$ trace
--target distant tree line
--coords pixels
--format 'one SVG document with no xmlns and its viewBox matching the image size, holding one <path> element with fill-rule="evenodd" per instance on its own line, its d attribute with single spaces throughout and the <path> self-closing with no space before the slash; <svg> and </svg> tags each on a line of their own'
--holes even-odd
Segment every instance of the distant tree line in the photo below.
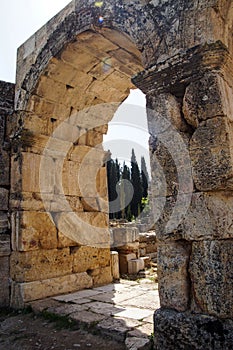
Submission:
<svg viewBox="0 0 233 350">
<path fill-rule="evenodd" d="M 146 164 L 144 157 L 141 157 L 141 168 L 139 168 L 135 154 L 134 149 L 132 149 L 130 167 L 124 162 L 122 166 L 118 161 L 118 159 L 113 160 L 111 157 L 107 164 L 108 191 L 110 219 L 125 219 L 130 221 L 140 215 L 148 201 L 148 191 L 149 177 Z"/>
</svg>

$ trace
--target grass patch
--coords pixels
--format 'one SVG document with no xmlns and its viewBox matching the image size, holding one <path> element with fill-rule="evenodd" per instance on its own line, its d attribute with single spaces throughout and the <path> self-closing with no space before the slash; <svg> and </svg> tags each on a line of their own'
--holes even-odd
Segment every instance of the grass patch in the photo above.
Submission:
<svg viewBox="0 0 233 350">
<path fill-rule="evenodd" d="M 74 330 L 78 328 L 77 326 L 77 322 L 76 322 L 72 320 L 67 316 L 57 315 L 53 313 L 47 311 L 43 311 L 41 314 L 43 317 L 44 318 L 49 321 L 55 323 L 55 327 L 57 330 L 66 329 Z"/>
<path fill-rule="evenodd" d="M 17 310 L 15 310 L 13 309 L 8 307 L 4 308 L 0 308 L 0 317 L 7 317 L 16 316 L 20 314 L 24 315 L 32 313 L 32 308 L 29 306 L 23 309 Z"/>
</svg>

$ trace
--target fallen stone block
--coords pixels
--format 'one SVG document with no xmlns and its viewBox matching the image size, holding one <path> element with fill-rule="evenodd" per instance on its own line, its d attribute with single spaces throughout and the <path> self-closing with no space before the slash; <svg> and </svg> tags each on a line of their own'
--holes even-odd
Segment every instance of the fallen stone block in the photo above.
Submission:
<svg viewBox="0 0 233 350">
<path fill-rule="evenodd" d="M 145 262 L 143 258 L 138 258 L 140 259 L 135 259 L 128 261 L 128 273 L 131 274 L 137 274 L 139 271 L 144 269 L 145 267 Z"/>
</svg>

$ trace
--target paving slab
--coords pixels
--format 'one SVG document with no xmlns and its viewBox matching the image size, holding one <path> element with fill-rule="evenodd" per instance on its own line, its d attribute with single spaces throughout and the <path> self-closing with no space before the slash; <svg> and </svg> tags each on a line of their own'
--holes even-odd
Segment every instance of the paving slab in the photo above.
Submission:
<svg viewBox="0 0 233 350">
<path fill-rule="evenodd" d="M 89 310 L 95 313 L 104 315 L 108 316 L 117 315 L 123 311 L 125 310 L 125 308 L 112 304 L 105 303 L 97 301 L 85 305 L 88 306 Z"/>
<path fill-rule="evenodd" d="M 154 312 L 150 310 L 146 309 L 132 308 L 126 308 L 126 309 L 118 313 L 117 316 L 121 318 L 129 318 L 137 320 L 142 320 L 154 314 Z"/>
<path fill-rule="evenodd" d="M 137 307 L 141 309 L 149 309 L 154 311 L 160 307 L 159 302 L 159 300 L 155 298 L 155 295 L 147 293 L 146 295 L 145 293 L 143 294 L 147 297 L 142 298 L 141 296 L 143 293 L 141 295 L 139 291 L 139 296 L 134 295 L 132 298 L 125 299 L 127 300 L 120 301 L 120 305 L 124 306 L 128 306 Z"/>
<path fill-rule="evenodd" d="M 118 318 L 118 319 L 110 317 L 110 318 L 104 320 L 98 323 L 97 328 L 103 336 L 104 335 L 111 337 L 116 340 L 122 342 L 124 342 L 126 338 L 127 332 L 131 330 L 136 326 L 138 325 L 138 322 L 134 320 L 136 322 L 132 322 L 132 320 L 128 321 L 128 322 L 122 319 Z"/>
<path fill-rule="evenodd" d="M 65 302 L 69 302 L 75 299 L 77 300 L 78 299 L 87 298 L 101 293 L 101 291 L 94 289 L 86 289 L 88 290 L 84 290 L 77 292 L 64 295 L 58 296 L 53 297 L 54 300 Z"/>
<path fill-rule="evenodd" d="M 79 324 L 86 324 L 84 325 L 88 327 L 92 327 L 95 325 L 100 321 L 104 319 L 106 317 L 103 315 L 97 314 L 90 311 L 80 311 L 82 312 L 72 313 L 70 316 L 71 319 Z"/>
<path fill-rule="evenodd" d="M 73 313 L 84 311 L 88 309 L 88 308 L 87 304 L 80 305 L 74 304 L 68 304 L 63 305 L 58 306 L 60 307 L 55 307 L 47 308 L 47 312 L 55 314 L 55 315 L 68 316 Z"/>
<path fill-rule="evenodd" d="M 128 337 L 125 342 L 126 348 L 128 350 L 150 350 L 152 345 L 149 339 L 133 337 Z"/>
<path fill-rule="evenodd" d="M 142 283 L 137 281 L 122 280 L 121 283 L 115 283 L 104 286 L 53 297 L 29 303 L 36 312 L 48 311 L 57 315 L 66 316 L 74 321 L 79 325 L 84 326 L 104 336 L 109 336 L 117 341 L 125 343 L 127 349 L 134 350 L 142 349 L 146 350 L 148 345 L 148 340 L 153 332 L 153 316 L 155 309 L 159 308 L 158 284 L 152 283 Z"/>
</svg>

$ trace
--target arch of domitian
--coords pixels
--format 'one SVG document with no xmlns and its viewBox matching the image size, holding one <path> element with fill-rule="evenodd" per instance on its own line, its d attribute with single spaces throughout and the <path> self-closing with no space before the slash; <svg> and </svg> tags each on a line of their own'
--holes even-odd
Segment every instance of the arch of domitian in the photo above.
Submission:
<svg viewBox="0 0 233 350">
<path fill-rule="evenodd" d="M 0 304 L 20 308 L 31 301 L 111 282 L 110 248 L 105 157 L 101 144 L 109 122 L 119 106 L 129 94 L 130 88 L 138 88 L 146 95 L 148 124 L 150 136 L 150 149 L 153 211 L 158 242 L 158 271 L 161 308 L 154 313 L 155 342 L 158 349 L 194 349 L 193 344 L 199 344 L 199 349 L 205 349 L 205 339 L 211 336 L 219 341 L 212 344 L 211 349 L 230 349 L 233 345 L 233 262 L 233 66 L 232 62 L 233 42 L 233 2 L 228 0 L 111 0 L 102 2 L 74 0 L 30 38 L 18 49 L 16 79 L 16 84 L 0 82 L 0 251 L 1 279 Z"/>
</svg>

